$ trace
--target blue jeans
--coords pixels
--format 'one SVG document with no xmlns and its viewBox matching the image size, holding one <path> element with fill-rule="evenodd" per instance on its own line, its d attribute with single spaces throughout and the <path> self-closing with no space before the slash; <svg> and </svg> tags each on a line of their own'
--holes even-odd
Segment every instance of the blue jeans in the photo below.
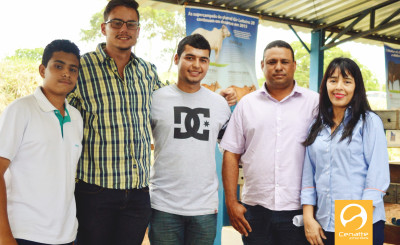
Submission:
<svg viewBox="0 0 400 245">
<path fill-rule="evenodd" d="M 185 216 L 168 213 L 152 209 L 152 215 L 150 221 L 149 234 L 149 238 L 151 245 L 211 245 L 214 243 L 216 232 L 217 215 L 215 214 L 194 216 Z"/>
<path fill-rule="evenodd" d="M 385 221 L 381 220 L 373 224 L 373 245 L 382 245 L 384 242 L 384 233 Z M 324 245 L 335 245 L 335 232 L 328 232 L 324 231 L 325 235 L 327 238 L 328 239 L 324 240 L 323 239 Z"/>
<path fill-rule="evenodd" d="M 273 211 L 258 205 L 254 206 L 243 204 L 247 210 L 245 217 L 253 231 L 249 233 L 248 237 L 242 236 L 242 238 L 244 245 L 294 245 L 298 245 L 309 244 L 305 238 L 304 227 L 296 227 L 293 223 L 293 217 L 297 215 L 302 214 L 302 210 L 286 211 Z"/>
<path fill-rule="evenodd" d="M 51 244 L 47 244 L 35 242 L 21 239 L 14 239 L 16 240 L 18 245 L 49 245 Z M 74 243 L 70 242 L 72 243 L 62 244 L 65 245 L 71 245 Z"/>
<path fill-rule="evenodd" d="M 76 185 L 75 194 L 77 209 L 77 216 L 79 224 L 78 230 L 77 241 L 79 245 L 139 245 L 142 243 L 151 213 L 149 188 L 125 190 L 109 189 L 80 181 Z"/>
</svg>

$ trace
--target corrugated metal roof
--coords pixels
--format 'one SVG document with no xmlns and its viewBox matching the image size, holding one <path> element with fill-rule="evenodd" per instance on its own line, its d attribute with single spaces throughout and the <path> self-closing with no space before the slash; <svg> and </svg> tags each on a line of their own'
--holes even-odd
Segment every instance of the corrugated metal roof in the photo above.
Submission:
<svg viewBox="0 0 400 245">
<path fill-rule="evenodd" d="M 312 31 L 324 29 L 326 32 L 326 36 L 330 36 L 328 43 L 335 39 L 333 44 L 329 44 L 332 46 L 344 41 L 356 38 L 363 38 L 357 41 L 370 42 L 366 40 L 372 40 L 400 45 L 400 0 L 295 0 L 217 0 L 213 1 L 201 0 L 157 0 L 153 1 L 139 0 L 138 2 L 143 6 L 151 6 L 155 8 L 162 8 L 172 10 L 177 10 L 177 5 L 185 5 L 209 7 L 228 10 L 258 16 L 260 19 L 275 23 L 295 26 L 308 29 L 308 31 Z"/>
</svg>

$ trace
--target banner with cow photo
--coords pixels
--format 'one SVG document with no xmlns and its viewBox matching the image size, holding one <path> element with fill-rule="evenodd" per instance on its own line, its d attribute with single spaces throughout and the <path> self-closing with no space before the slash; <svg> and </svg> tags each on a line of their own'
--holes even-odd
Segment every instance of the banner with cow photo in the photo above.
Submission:
<svg viewBox="0 0 400 245">
<path fill-rule="evenodd" d="M 384 44 L 385 54 L 385 62 L 387 82 L 386 81 L 387 97 L 387 109 L 400 109 L 400 49 L 395 49 L 388 46 Z"/>
<path fill-rule="evenodd" d="M 245 15 L 237 14 L 231 12 L 214 10 L 196 7 L 186 7 L 186 34 L 189 35 L 197 33 L 203 35 L 209 42 L 211 47 L 210 66 L 207 74 L 201 84 L 213 91 L 217 91 L 229 87 L 233 87 L 237 92 L 238 99 L 242 98 L 244 95 L 257 89 L 258 87 L 255 69 L 255 55 L 257 34 L 258 22 L 257 18 Z"/>
</svg>

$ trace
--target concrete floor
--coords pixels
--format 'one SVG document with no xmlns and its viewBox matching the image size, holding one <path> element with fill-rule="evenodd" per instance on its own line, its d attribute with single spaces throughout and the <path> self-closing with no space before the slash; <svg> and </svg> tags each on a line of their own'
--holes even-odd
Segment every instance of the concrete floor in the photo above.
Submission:
<svg viewBox="0 0 400 245">
<path fill-rule="evenodd" d="M 224 228 L 223 226 L 221 237 L 221 245 L 243 245 L 240 233 L 235 230 L 232 226 L 225 226 Z"/>
</svg>

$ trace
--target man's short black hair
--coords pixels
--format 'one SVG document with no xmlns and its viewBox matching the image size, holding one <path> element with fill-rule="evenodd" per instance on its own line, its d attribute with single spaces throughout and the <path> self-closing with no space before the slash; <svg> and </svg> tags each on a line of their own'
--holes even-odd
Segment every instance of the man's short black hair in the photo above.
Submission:
<svg viewBox="0 0 400 245">
<path fill-rule="evenodd" d="M 138 23 L 140 18 L 138 9 L 139 5 L 135 0 L 113 0 L 109 1 L 105 9 L 103 14 L 104 22 L 106 22 L 111 11 L 115 8 L 119 6 L 122 6 L 133 9 L 136 11 L 138 18 Z"/>
<path fill-rule="evenodd" d="M 61 39 L 57 39 L 48 44 L 45 48 L 43 54 L 42 59 L 42 63 L 40 63 L 46 67 L 54 52 L 57 52 L 62 51 L 66 53 L 71 53 L 75 55 L 77 58 L 79 62 L 80 60 L 80 51 L 76 44 L 75 44 L 69 40 Z"/>
<path fill-rule="evenodd" d="M 282 40 L 276 40 L 268 44 L 264 50 L 263 55 L 263 59 L 265 58 L 265 54 L 266 50 L 276 47 L 286 48 L 290 50 L 292 54 L 293 61 L 295 61 L 294 54 L 294 52 L 291 46 L 291 45 L 286 42 Z"/>
<path fill-rule="evenodd" d="M 194 48 L 200 49 L 204 49 L 209 51 L 209 55 L 210 57 L 211 49 L 209 42 L 201 35 L 199 34 L 195 34 L 187 36 L 180 41 L 178 45 L 177 52 L 179 58 L 185 49 L 185 45 L 188 45 Z"/>
</svg>

